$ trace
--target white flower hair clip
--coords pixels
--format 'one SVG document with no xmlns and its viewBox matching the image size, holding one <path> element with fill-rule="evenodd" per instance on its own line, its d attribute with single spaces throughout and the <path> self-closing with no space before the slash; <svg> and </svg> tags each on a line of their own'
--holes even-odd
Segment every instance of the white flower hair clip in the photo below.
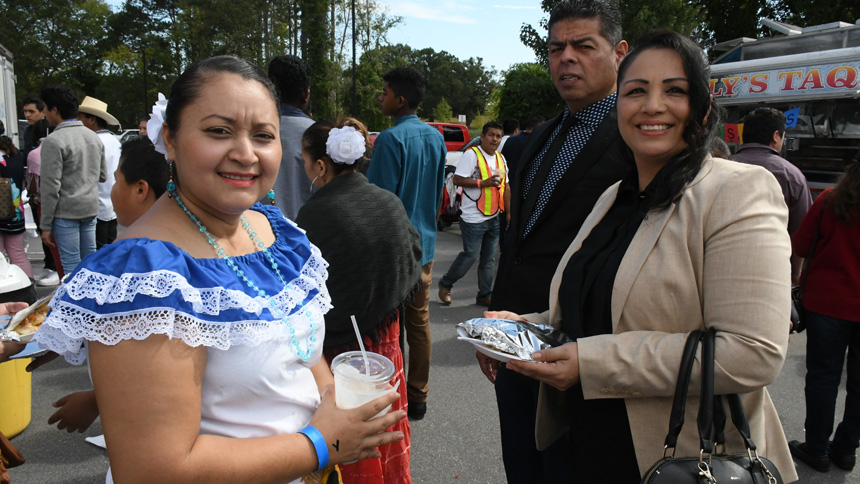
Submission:
<svg viewBox="0 0 860 484">
<path fill-rule="evenodd" d="M 352 126 L 346 126 L 342 128 L 333 128 L 330 132 L 326 144 L 326 152 L 332 159 L 336 163 L 351 165 L 358 159 L 363 156 L 366 150 L 365 137 Z"/>
<path fill-rule="evenodd" d="M 161 134 L 163 124 L 166 118 L 166 112 L 168 101 L 162 93 L 158 93 L 158 100 L 153 106 L 149 121 L 147 123 L 147 136 L 152 142 L 156 151 L 165 155 L 167 159 L 167 152 Z"/>
</svg>

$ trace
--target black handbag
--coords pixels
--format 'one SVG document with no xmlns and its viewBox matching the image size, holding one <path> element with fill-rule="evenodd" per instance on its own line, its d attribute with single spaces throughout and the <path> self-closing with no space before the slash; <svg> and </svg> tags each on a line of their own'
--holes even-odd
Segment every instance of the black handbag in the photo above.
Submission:
<svg viewBox="0 0 860 484">
<path fill-rule="evenodd" d="M 716 452 L 714 448 L 725 447 L 724 429 L 726 418 L 721 396 L 714 397 L 714 359 L 715 333 L 713 329 L 706 332 L 696 330 L 691 333 L 685 345 L 679 372 L 670 419 L 669 431 L 665 440 L 663 455 L 645 474 L 640 483 L 659 484 L 782 484 L 782 478 L 773 463 L 757 454 L 755 445 L 751 438 L 749 426 L 740 397 L 736 394 L 727 396 L 733 422 L 743 439 L 747 452 L 727 454 Z M 700 454 L 695 457 L 674 457 L 678 437 L 683 426 L 688 389 L 697 349 L 700 341 L 702 342 L 702 384 L 697 422 L 700 440 Z"/>
<path fill-rule="evenodd" d="M 792 324 L 793 322 L 792 333 L 798 333 L 803 332 L 806 328 L 806 323 L 803 317 L 804 311 L 802 300 L 802 295 L 808 274 L 808 268 L 815 251 L 820 233 L 821 225 L 824 215 L 825 206 L 820 214 L 815 234 L 814 233 L 809 255 L 803 262 L 801 280 L 799 286 L 792 288 L 791 296 L 792 302 Z"/>
</svg>

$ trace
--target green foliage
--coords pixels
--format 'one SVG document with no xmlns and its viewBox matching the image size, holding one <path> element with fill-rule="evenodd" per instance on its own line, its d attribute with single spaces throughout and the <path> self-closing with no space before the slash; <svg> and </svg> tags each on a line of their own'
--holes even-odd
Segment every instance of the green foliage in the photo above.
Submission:
<svg viewBox="0 0 860 484">
<path fill-rule="evenodd" d="M 700 8 L 687 0 L 663 0 L 659 2 L 655 2 L 648 0 L 629 0 L 621 3 L 621 7 L 623 23 L 623 34 L 630 44 L 651 29 L 660 28 L 673 30 L 688 36 L 692 36 L 701 23 L 700 18 Z"/>
<path fill-rule="evenodd" d="M 329 58 L 330 49 L 333 47 L 331 43 L 331 26 L 329 20 L 329 0 L 302 0 L 302 56 L 313 69 L 313 75 L 311 81 L 311 110 L 318 119 L 332 119 L 337 117 L 337 110 L 332 96 L 336 89 L 335 82 L 335 66 Z"/>
<path fill-rule="evenodd" d="M 705 26 L 702 30 L 699 40 L 707 46 L 741 37 L 757 37 L 761 31 L 758 26 L 760 17 L 773 17 L 769 0 L 734 0 L 730 2 L 726 0 L 696 0 L 696 5 L 701 9 L 703 22 Z"/>
<path fill-rule="evenodd" d="M 452 108 L 443 96 L 439 102 L 434 109 L 432 113 L 432 117 L 434 121 L 443 122 L 448 122 L 453 118 Z"/>
<path fill-rule="evenodd" d="M 563 108 L 563 102 L 556 90 L 546 67 L 536 63 L 514 64 L 505 74 L 503 83 L 498 90 L 498 100 L 497 119 L 515 118 L 523 122 L 530 114 L 541 114 L 547 119 L 559 113 Z"/>
<path fill-rule="evenodd" d="M 855 0 L 831 0 L 827 2 L 812 2 L 808 0 L 788 0 L 784 2 L 787 13 L 784 20 L 792 24 L 800 26 L 805 26 L 816 25 L 838 21 L 854 23 L 860 18 L 860 4 Z"/>
<path fill-rule="evenodd" d="M 20 100 L 30 94 L 37 94 L 45 86 L 64 82 L 80 92 L 93 92 L 100 82 L 101 54 L 104 50 L 107 21 L 111 13 L 103 0 L 2 0 L 0 4 L 4 19 L 2 44 L 14 54 L 17 79 L 17 92 Z"/>
<path fill-rule="evenodd" d="M 108 22 L 108 48 L 103 55 L 103 76 L 94 96 L 108 103 L 109 111 L 125 125 L 135 127 L 138 118 L 149 113 L 159 91 L 168 94 L 172 83 L 182 70 L 182 62 L 174 55 L 171 16 L 171 10 L 152 1 L 142 0 L 127 0 L 122 8 L 111 16 Z"/>
<path fill-rule="evenodd" d="M 548 53 L 547 34 L 542 34 L 535 28 L 528 24 L 522 24 L 520 34 L 520 40 L 528 47 L 534 51 L 537 62 L 545 66 L 548 65 Z M 548 14 L 552 11 L 552 8 L 561 0 L 542 0 L 541 5 L 542 10 Z M 539 26 L 542 31 L 546 31 L 548 27 L 548 15 L 539 21 Z"/>
<path fill-rule="evenodd" d="M 478 113 L 474 118 L 468 126 L 471 138 L 480 137 L 484 124 L 490 121 L 496 120 L 498 119 L 490 114 L 486 113 Z"/>
<path fill-rule="evenodd" d="M 357 117 L 366 123 L 370 129 L 377 132 L 391 126 L 392 120 L 382 115 L 379 109 L 378 97 L 384 84 L 382 76 L 394 67 L 411 66 L 420 71 L 425 77 L 426 87 L 424 99 L 418 110 L 418 116 L 424 118 L 433 117 L 435 109 L 443 99 L 451 108 L 452 116 L 463 114 L 467 116 L 467 124 L 471 123 L 474 116 L 484 109 L 491 93 L 496 84 L 493 80 L 494 71 L 485 69 L 481 59 L 472 58 L 462 61 L 447 52 L 437 52 L 429 48 L 416 51 L 402 44 L 397 44 L 367 51 L 363 53 L 357 69 L 358 110 Z M 344 99 L 343 107 L 351 105 L 351 99 Z"/>
<path fill-rule="evenodd" d="M 427 86 L 423 102 L 418 111 L 419 116 L 424 118 L 432 116 L 432 109 L 444 97 L 451 107 L 454 115 L 466 114 L 467 125 L 477 113 L 483 110 L 495 84 L 493 80 L 494 71 L 488 70 L 483 66 L 481 58 L 472 58 L 462 61 L 445 51 L 437 52 L 429 48 L 414 52 L 414 61 L 411 65 L 423 73 Z"/>
<path fill-rule="evenodd" d="M 356 0 L 356 42 L 359 51 L 363 52 L 388 45 L 387 32 L 402 23 L 402 17 L 389 14 L 386 5 L 377 0 Z M 351 63 L 351 59 L 345 59 L 344 55 L 348 45 L 352 43 L 351 0 L 332 0 L 332 6 L 334 10 L 335 26 L 335 60 Z"/>
<path fill-rule="evenodd" d="M 49 84 L 65 83 L 76 89 L 81 99 L 85 95 L 94 96 L 108 103 L 110 112 L 126 125 L 135 125 L 138 117 L 149 112 L 158 92 L 168 93 L 173 81 L 191 63 L 214 55 L 229 54 L 241 56 L 265 69 L 272 57 L 286 53 L 303 56 L 313 67 L 312 108 L 318 118 L 336 118 L 340 113 L 339 97 L 349 98 L 349 77 L 340 72 L 346 64 L 341 52 L 336 52 L 334 40 L 351 39 L 351 31 L 344 26 L 352 20 L 344 14 L 352 0 L 127 0 L 113 13 L 104 0 L 0 0 L 5 21 L 1 42 L 15 57 L 18 102 Z M 389 15 L 379 0 L 355 0 L 357 7 L 357 30 L 359 47 L 366 49 L 384 45 L 387 31 L 401 21 L 400 17 Z"/>
</svg>

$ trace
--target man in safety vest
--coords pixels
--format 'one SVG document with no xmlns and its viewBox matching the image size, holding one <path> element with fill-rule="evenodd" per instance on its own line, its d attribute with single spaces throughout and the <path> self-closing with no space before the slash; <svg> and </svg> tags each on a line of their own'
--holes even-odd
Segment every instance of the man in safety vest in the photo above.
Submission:
<svg viewBox="0 0 860 484">
<path fill-rule="evenodd" d="M 510 194 L 507 188 L 507 167 L 503 156 L 498 150 L 503 134 L 502 126 L 498 122 L 490 121 L 483 126 L 480 145 L 467 150 L 460 159 L 453 180 L 454 184 L 463 188 L 464 197 L 461 204 L 460 226 L 463 242 L 463 248 L 439 283 L 439 298 L 444 305 L 452 303 L 451 290 L 454 284 L 467 273 L 475 261 L 480 257 L 478 272 L 478 293 L 476 299 L 477 305 L 490 306 L 493 286 L 495 256 L 500 236 L 499 219 L 500 213 L 507 215 L 504 208 L 510 205 Z"/>
</svg>

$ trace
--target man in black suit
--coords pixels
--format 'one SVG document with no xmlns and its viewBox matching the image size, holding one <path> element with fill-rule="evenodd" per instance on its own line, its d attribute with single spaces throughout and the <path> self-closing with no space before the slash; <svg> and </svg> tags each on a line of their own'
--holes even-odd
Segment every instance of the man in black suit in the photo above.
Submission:
<svg viewBox="0 0 860 484">
<path fill-rule="evenodd" d="M 621 35 L 621 15 L 615 0 L 563 0 L 553 9 L 548 25 L 550 74 L 557 90 L 567 105 L 562 114 L 536 128 L 515 171 L 511 185 L 511 219 L 493 292 L 491 310 L 505 310 L 521 314 L 548 310 L 550 282 L 561 258 L 600 195 L 612 184 L 621 179 L 630 166 L 622 161 L 618 148 L 620 142 L 615 111 L 615 98 L 617 69 L 628 48 Z M 481 370 L 495 385 L 499 410 L 504 464 L 509 484 L 569 482 L 569 459 L 566 438 L 539 452 L 535 447 L 534 428 L 538 382 L 508 370 L 498 362 L 478 353 Z M 498 317 L 504 315 L 491 312 L 487 316 Z"/>
</svg>

